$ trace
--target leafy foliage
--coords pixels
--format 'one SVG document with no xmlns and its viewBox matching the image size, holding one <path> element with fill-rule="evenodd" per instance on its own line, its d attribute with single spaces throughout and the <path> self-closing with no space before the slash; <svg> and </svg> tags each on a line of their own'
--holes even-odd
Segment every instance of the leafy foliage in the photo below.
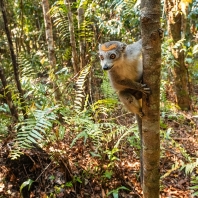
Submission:
<svg viewBox="0 0 198 198">
<path fill-rule="evenodd" d="M 185 167 L 185 172 L 187 175 L 192 173 L 195 168 L 198 168 L 198 157 L 195 162 L 187 163 L 189 164 L 184 164 L 182 168 L 180 169 L 184 169 Z"/>
<path fill-rule="evenodd" d="M 197 196 L 198 194 L 198 176 L 194 176 L 192 179 L 192 182 L 191 182 L 193 186 L 190 187 L 191 190 L 194 190 L 194 194 L 193 192 L 192 196 Z"/>
<path fill-rule="evenodd" d="M 45 141 L 43 143 L 44 143 L 48 140 L 48 136 L 47 132 L 52 128 L 53 124 L 56 120 L 56 115 L 54 111 L 56 111 L 58 107 L 56 105 L 55 107 L 47 108 L 43 110 L 37 110 L 33 111 L 32 116 L 22 122 L 18 127 L 19 128 L 15 142 L 14 147 L 18 149 L 16 151 L 18 151 L 21 149 L 27 149 L 31 148 L 34 144 L 42 143 L 41 141 Z M 15 159 L 17 155 L 16 155 L 14 148 L 10 158 Z"/>
<path fill-rule="evenodd" d="M 67 12 L 68 12 L 64 4 L 65 3 L 61 0 L 55 2 L 50 10 L 50 13 L 52 17 L 54 20 L 54 24 L 58 31 L 57 31 L 61 39 L 61 41 L 67 42 L 70 34 L 69 30 L 69 26 L 67 18 Z"/>
<path fill-rule="evenodd" d="M 38 72 L 41 73 L 43 69 L 39 59 L 38 51 L 37 53 L 27 54 L 22 53 L 19 55 L 18 62 L 19 63 L 20 71 L 22 78 L 24 77 L 28 78 L 32 77 L 30 78 L 35 78 L 37 76 Z"/>
<path fill-rule="evenodd" d="M 117 198 L 120 196 L 118 194 L 119 190 L 126 190 L 131 191 L 129 189 L 124 186 L 120 186 L 122 187 L 118 187 L 118 188 L 113 190 L 108 193 L 108 195 L 111 195 L 112 193 L 113 197 L 113 198 Z"/>
<path fill-rule="evenodd" d="M 65 116 L 64 118 L 67 123 L 69 128 L 76 133 L 76 138 L 74 138 L 72 142 L 71 147 L 80 139 L 84 139 L 84 143 L 85 145 L 89 139 L 89 141 L 91 140 L 94 144 L 94 150 L 92 151 L 92 155 L 95 156 L 99 156 L 102 158 L 104 157 L 104 153 L 108 154 L 110 157 L 110 161 L 113 161 L 118 158 L 114 158 L 116 153 L 119 151 L 119 147 L 121 143 L 126 141 L 128 137 L 132 135 L 136 130 L 137 132 L 137 126 L 133 125 L 131 127 L 121 126 L 114 123 L 108 122 L 103 123 L 105 122 L 98 123 L 95 121 L 93 119 L 90 115 L 88 111 L 82 111 L 73 116 L 69 115 Z M 139 145 L 135 144 L 134 145 L 131 140 L 132 145 L 139 148 Z M 136 138 L 140 138 L 138 137 L 136 136 Z M 102 105 L 105 106 L 105 104 Z"/>
<path fill-rule="evenodd" d="M 26 180 L 28 181 L 23 182 L 20 188 L 20 192 L 22 193 L 23 188 L 27 186 L 28 186 L 28 192 L 30 190 L 31 186 L 32 185 L 34 181 L 30 179 Z"/>
<path fill-rule="evenodd" d="M 80 73 L 78 78 L 76 82 L 76 94 L 74 102 L 74 108 L 77 110 L 81 110 L 84 105 L 85 100 L 86 96 L 86 92 L 85 90 L 87 86 L 86 87 L 86 83 L 89 83 L 87 78 L 89 74 L 91 67 L 91 65 L 86 65 L 88 66 L 84 67 Z"/>
<path fill-rule="evenodd" d="M 140 150 L 140 141 L 136 123 L 129 126 L 122 125 L 122 120 L 118 122 L 120 115 L 119 103 L 116 95 L 109 84 L 107 75 L 98 74 L 102 82 L 101 86 L 97 84 L 92 85 L 91 81 L 98 67 L 96 55 L 98 42 L 110 40 L 121 40 L 127 43 L 137 40 L 140 34 L 139 23 L 139 2 L 126 0 L 100 1 L 83 0 L 72 3 L 72 11 L 74 23 L 77 52 L 80 53 L 80 39 L 85 42 L 85 53 L 86 65 L 80 72 L 78 77 L 74 76 L 71 64 L 72 55 L 69 37 L 71 33 L 69 29 L 66 6 L 63 0 L 50 0 L 52 6 L 49 14 L 52 16 L 53 22 L 54 43 L 57 60 L 57 82 L 62 92 L 63 101 L 54 101 L 51 96 L 54 92 L 52 81 L 56 79 L 51 75 L 52 72 L 48 62 L 41 2 L 37 0 L 11 1 L 6 1 L 10 29 L 19 66 L 20 78 L 24 94 L 28 119 L 24 120 L 21 114 L 21 104 L 15 81 L 8 47 L 2 21 L 0 31 L 0 44 L 1 62 L 5 70 L 6 78 L 13 102 L 19 113 L 19 123 L 13 123 L 10 115 L 10 111 L 5 99 L 5 95 L 2 91 L 2 86 L 0 82 L 0 134 L 2 143 L 6 137 L 10 138 L 10 133 L 16 138 L 7 143 L 12 160 L 18 158 L 27 150 L 38 144 L 43 148 L 48 143 L 56 144 L 60 141 L 64 142 L 72 133 L 71 149 L 77 145 L 79 140 L 83 140 L 85 145 L 91 146 L 89 149 L 91 157 L 99 159 L 103 162 L 108 161 L 108 168 L 101 171 L 99 176 L 104 180 L 113 180 L 115 175 L 114 171 L 115 165 L 119 161 L 120 153 L 124 153 L 122 145 L 130 145 L 134 151 Z M 175 123 L 183 123 L 185 119 L 179 114 L 175 105 L 166 94 L 174 91 L 167 88 L 173 81 L 172 67 L 177 64 L 168 45 L 173 41 L 167 39 L 165 31 L 165 38 L 162 45 L 162 61 L 161 104 L 162 153 L 162 158 L 167 156 L 166 146 L 176 149 L 182 158 L 179 162 L 175 160 L 163 176 L 164 179 L 176 171 L 182 171 L 191 177 L 191 187 L 196 197 L 198 188 L 197 167 L 197 158 L 189 153 L 178 141 L 173 138 L 174 128 L 165 122 L 167 118 Z M 189 8 L 188 21 L 189 31 L 187 38 L 176 43 L 175 48 L 181 47 L 185 52 L 185 58 L 186 67 L 189 71 L 190 84 L 198 81 L 197 40 L 197 2 L 193 1 Z M 68 181 L 65 185 L 71 188 L 76 181 L 81 184 L 91 180 L 74 175 L 72 182 Z M 92 102 L 92 95 L 91 86 L 97 86 L 97 90 L 100 94 L 100 99 Z M 109 191 L 109 196 L 119 197 L 119 192 L 127 189 L 122 186 Z M 77 11 L 80 7 L 84 9 L 84 21 L 78 27 L 78 16 Z M 26 186 L 34 185 L 33 180 L 29 179 L 21 185 L 21 190 Z M 62 190 L 57 186 L 57 194 Z M 83 169 L 83 174 L 88 170 Z M 198 99 L 195 94 L 195 101 Z M 164 20 L 164 30 L 166 25 Z"/>
</svg>

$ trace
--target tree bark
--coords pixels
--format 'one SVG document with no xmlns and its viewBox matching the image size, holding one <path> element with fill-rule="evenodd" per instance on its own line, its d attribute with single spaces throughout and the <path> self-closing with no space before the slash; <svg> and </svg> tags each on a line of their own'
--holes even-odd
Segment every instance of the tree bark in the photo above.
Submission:
<svg viewBox="0 0 198 198">
<path fill-rule="evenodd" d="M 80 57 L 80 69 L 82 69 L 85 65 L 86 64 L 85 59 L 85 46 L 86 48 L 85 41 L 85 32 L 82 32 L 82 25 L 84 21 L 84 10 L 83 8 L 79 8 L 78 11 L 78 24 L 79 34 L 80 32 L 79 37 L 80 37 L 79 40 Z"/>
<path fill-rule="evenodd" d="M 143 181 L 142 185 L 144 198 L 159 198 L 159 185 L 160 173 L 159 169 L 160 153 L 160 82 L 161 60 L 161 45 L 160 18 L 161 15 L 160 10 L 160 0 L 141 0 L 141 32 L 142 36 L 143 56 L 144 73 L 143 74 L 143 83 L 147 84 L 148 87 L 150 87 L 152 93 L 148 98 L 144 94 L 143 99 L 143 104 L 142 108 L 144 115 L 142 119 L 142 149 Z"/>
<path fill-rule="evenodd" d="M 174 67 L 173 73 L 174 79 L 174 83 L 176 95 L 176 101 L 179 107 L 183 110 L 189 110 L 191 101 L 190 99 L 188 87 L 188 73 L 187 69 L 185 65 L 185 57 L 184 52 L 182 49 L 182 44 L 178 45 L 174 45 L 185 36 L 182 32 L 185 32 L 184 27 L 185 29 L 184 21 L 186 20 L 184 19 L 185 15 L 180 8 L 179 3 L 180 5 L 180 1 L 176 0 L 166 0 L 165 3 L 165 10 L 167 18 L 168 28 L 168 32 L 169 36 L 173 42 L 172 41 L 171 47 L 172 53 L 177 63 Z"/>
<path fill-rule="evenodd" d="M 23 97 L 24 95 L 21 85 L 19 75 L 18 63 L 16 57 L 14 50 L 13 44 L 9 28 L 8 27 L 8 22 L 6 12 L 5 5 L 3 0 L 0 0 L 0 6 L 3 18 L 5 31 L 8 41 L 8 43 L 10 51 L 12 62 L 14 73 L 14 75 L 17 87 L 20 97 L 20 103 L 21 105 L 24 118 L 27 118 L 27 116 L 25 108 L 25 102 Z"/>
<path fill-rule="evenodd" d="M 8 88 L 8 86 L 5 76 L 3 67 L 0 66 L 0 77 L 3 87 L 6 99 L 6 101 L 9 107 L 13 120 L 16 123 L 18 120 L 18 113 L 16 108 L 13 103 L 11 93 Z"/>
<path fill-rule="evenodd" d="M 64 2 L 67 8 L 68 14 L 69 29 L 70 33 L 70 42 L 72 50 L 72 60 L 74 72 L 76 74 L 80 71 L 78 63 L 79 62 L 78 59 L 76 44 L 75 34 L 74 27 L 73 18 L 70 5 L 70 1 L 68 0 L 64 0 Z"/>
<path fill-rule="evenodd" d="M 53 74 L 55 79 L 53 81 L 53 87 L 55 95 L 55 99 L 58 101 L 60 101 L 61 96 L 59 88 L 56 82 L 56 61 L 54 45 L 53 35 L 52 26 L 51 18 L 49 12 L 49 4 L 48 0 L 42 0 L 43 13 L 44 17 L 45 27 L 46 34 L 46 38 L 48 46 L 48 56 L 50 65 L 53 71 Z"/>
</svg>

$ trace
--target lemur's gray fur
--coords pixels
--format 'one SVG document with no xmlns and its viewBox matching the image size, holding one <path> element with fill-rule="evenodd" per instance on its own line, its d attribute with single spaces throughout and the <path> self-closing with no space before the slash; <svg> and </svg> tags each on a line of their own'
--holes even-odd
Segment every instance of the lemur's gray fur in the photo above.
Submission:
<svg viewBox="0 0 198 198">
<path fill-rule="evenodd" d="M 107 70 L 109 75 L 110 81 L 113 87 L 118 93 L 119 97 L 121 101 L 129 111 L 134 113 L 141 117 L 143 116 L 143 114 L 141 106 L 141 102 L 142 94 L 149 94 L 150 90 L 145 84 L 141 84 L 143 71 L 142 56 L 142 41 L 140 40 L 132 44 L 127 45 L 124 43 L 117 41 L 112 41 L 104 43 L 99 45 L 99 54 L 101 65 L 103 70 Z"/>
</svg>

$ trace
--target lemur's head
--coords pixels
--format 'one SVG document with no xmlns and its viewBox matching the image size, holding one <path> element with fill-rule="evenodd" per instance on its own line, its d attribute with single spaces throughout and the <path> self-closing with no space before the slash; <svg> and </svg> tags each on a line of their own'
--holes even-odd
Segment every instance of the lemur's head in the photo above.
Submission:
<svg viewBox="0 0 198 198">
<path fill-rule="evenodd" d="M 126 46 L 126 44 L 118 41 L 109 41 L 111 42 L 107 42 L 103 44 L 100 44 L 99 47 L 99 56 L 101 61 L 101 65 L 103 70 L 110 70 L 121 57 L 124 50 Z"/>
</svg>

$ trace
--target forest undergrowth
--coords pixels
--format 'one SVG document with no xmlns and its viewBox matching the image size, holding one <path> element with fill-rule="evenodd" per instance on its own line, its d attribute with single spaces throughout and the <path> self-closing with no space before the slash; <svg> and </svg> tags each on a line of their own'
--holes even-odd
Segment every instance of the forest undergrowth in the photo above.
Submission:
<svg viewBox="0 0 198 198">
<path fill-rule="evenodd" d="M 120 197 L 118 198 L 142 197 L 142 192 L 140 182 L 140 163 L 139 159 L 140 149 L 140 144 L 134 116 L 124 111 L 118 106 L 111 115 L 114 120 L 114 124 L 98 125 L 92 120 L 87 121 L 85 124 L 83 120 L 64 118 L 64 132 L 61 138 L 57 131 L 55 126 L 53 126 L 52 131 L 57 139 L 53 141 L 48 141 L 42 148 L 35 144 L 33 148 L 23 150 L 23 155 L 13 160 L 10 157 L 13 144 L 12 134 L 0 143 L 1 148 L 0 163 L 0 198 L 16 198 L 23 195 L 24 198 L 33 197 L 40 198 L 55 197 L 59 198 L 66 197 L 91 198 Z M 160 163 L 161 179 L 161 185 L 160 194 L 162 198 L 175 198 L 173 197 L 185 198 L 196 197 L 198 182 L 198 117 L 192 112 L 198 112 L 198 106 L 195 101 L 193 107 L 193 111 L 186 112 L 177 110 L 169 110 L 165 112 L 161 111 L 161 159 Z M 129 132 L 121 133 L 115 132 L 122 129 L 122 125 L 125 132 L 128 127 Z M 75 121 L 79 123 L 82 121 L 83 125 L 75 125 Z M 101 127 L 104 134 L 100 134 Z M 111 117 L 105 117 L 106 121 Z M 86 134 L 81 132 L 87 130 Z M 74 127 L 72 131 L 71 124 Z M 89 131 L 90 127 L 94 127 Z M 94 134 L 96 132 L 100 133 Z"/>
<path fill-rule="evenodd" d="M 108 198 L 138 198 L 143 196 L 140 180 L 140 139 L 135 116 L 123 109 L 110 85 L 106 74 L 99 65 L 98 50 L 98 44 L 111 40 L 117 40 L 128 44 L 138 40 L 141 32 L 140 23 L 141 13 L 138 1 L 71 1 L 67 0 L 37 1 L 22 1 L 0 0 L 1 17 L 0 41 L 0 115 L 0 198 Z M 198 13 L 197 1 L 182 1 L 172 6 L 172 2 L 164 1 L 162 6 L 161 28 L 156 31 L 162 34 L 161 29 L 165 30 L 162 40 L 161 96 L 160 125 L 161 148 L 160 167 L 160 192 L 161 198 L 198 198 L 198 71 L 197 55 L 198 49 L 197 19 Z M 174 22 L 181 28 L 171 29 L 180 35 L 177 40 L 172 39 L 168 27 L 169 16 L 175 15 L 177 9 L 176 16 L 182 18 Z M 181 94 L 187 93 L 183 99 L 189 103 L 181 107 Z M 172 10 L 165 10 L 165 3 L 170 4 Z M 177 52 L 182 56 L 181 60 L 173 56 Z M 184 76 L 188 76 L 183 82 L 184 90 L 180 85 Z M 183 109 L 192 108 L 188 111 L 181 111 L 176 104 Z M 179 67 L 184 69 L 178 72 Z"/>
</svg>

